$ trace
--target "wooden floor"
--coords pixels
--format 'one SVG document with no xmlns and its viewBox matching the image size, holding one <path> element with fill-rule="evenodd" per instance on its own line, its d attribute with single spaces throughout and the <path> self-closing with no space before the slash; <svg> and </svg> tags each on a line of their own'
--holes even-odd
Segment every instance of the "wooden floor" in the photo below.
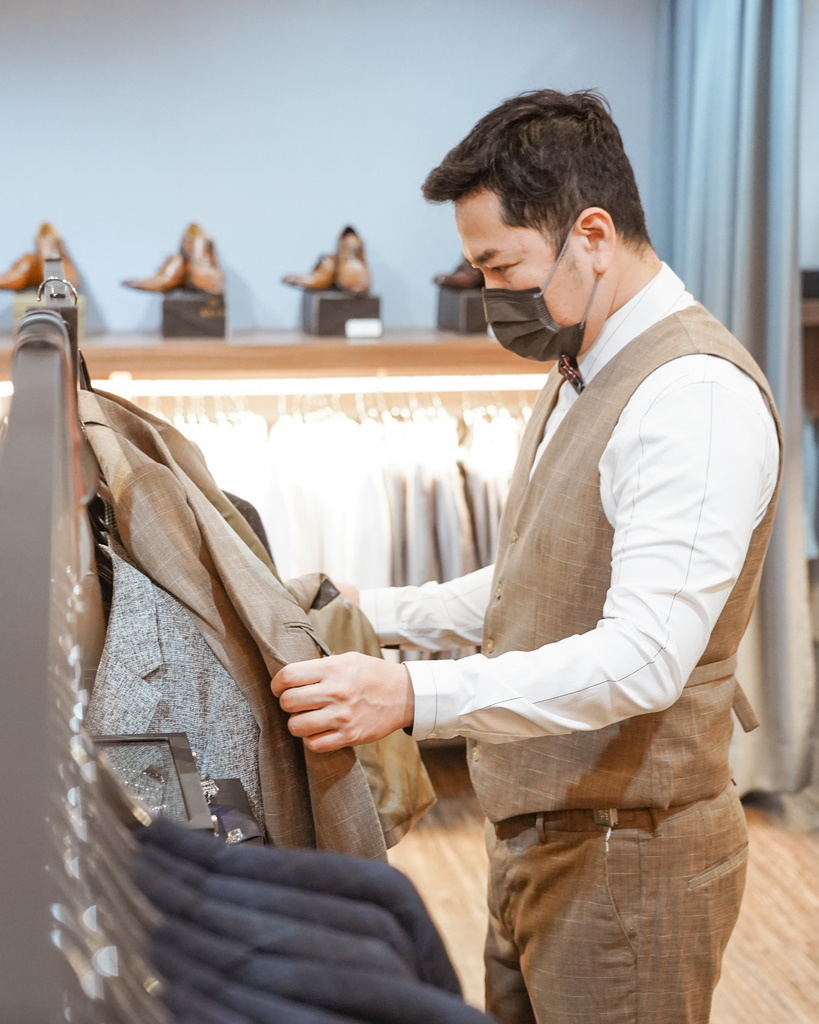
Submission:
<svg viewBox="0 0 819 1024">
<path fill-rule="evenodd" d="M 714 998 L 711 1024 L 819 1024 L 819 832 L 808 827 L 816 824 L 816 816 L 805 812 L 804 802 L 785 806 L 771 800 L 747 801 L 746 811 L 752 839 L 747 886 L 740 918 L 725 957 L 722 977 Z M 482 949 L 486 924 L 485 891 L 487 863 L 483 842 L 483 820 L 469 781 L 462 748 L 426 748 L 423 755 L 438 794 L 438 803 L 390 853 L 390 861 L 413 879 L 445 939 L 468 1000 L 479 1007 L 483 1002 Z"/>
</svg>

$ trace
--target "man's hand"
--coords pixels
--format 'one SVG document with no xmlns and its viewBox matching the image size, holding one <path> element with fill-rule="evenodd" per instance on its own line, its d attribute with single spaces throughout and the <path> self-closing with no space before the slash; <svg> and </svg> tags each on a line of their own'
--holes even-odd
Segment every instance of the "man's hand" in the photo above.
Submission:
<svg viewBox="0 0 819 1024">
<path fill-rule="evenodd" d="M 288 726 L 293 735 L 301 737 L 312 751 L 322 753 L 357 744 L 373 742 L 412 723 L 414 714 L 414 696 L 409 673 L 404 666 L 356 653 L 346 653 L 322 659 L 293 663 L 280 670 L 271 682 L 272 691 L 279 699 L 281 707 L 290 715 Z"/>
</svg>

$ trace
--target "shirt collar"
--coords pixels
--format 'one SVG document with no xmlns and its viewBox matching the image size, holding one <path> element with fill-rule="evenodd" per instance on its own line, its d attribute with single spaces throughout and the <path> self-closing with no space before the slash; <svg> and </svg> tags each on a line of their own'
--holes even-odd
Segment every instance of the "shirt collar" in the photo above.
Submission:
<svg viewBox="0 0 819 1024">
<path fill-rule="evenodd" d="M 646 286 L 606 320 L 598 337 L 589 350 L 578 359 L 584 379 L 587 384 L 612 358 L 634 339 L 673 312 L 693 304 L 694 299 L 686 290 L 683 282 L 666 263 L 662 263 L 659 271 Z"/>
</svg>

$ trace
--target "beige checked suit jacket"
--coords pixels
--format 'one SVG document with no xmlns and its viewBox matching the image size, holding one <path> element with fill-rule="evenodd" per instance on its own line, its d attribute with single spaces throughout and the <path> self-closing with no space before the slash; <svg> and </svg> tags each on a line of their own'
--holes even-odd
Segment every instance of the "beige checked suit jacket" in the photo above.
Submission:
<svg viewBox="0 0 819 1024">
<path fill-rule="evenodd" d="M 321 848 L 373 858 L 385 858 L 385 844 L 366 778 L 353 749 L 320 755 L 311 752 L 287 730 L 287 718 L 270 691 L 269 680 L 284 664 L 321 656 L 320 643 L 307 616 L 277 577 L 259 540 L 214 483 L 199 450 L 168 423 L 113 395 L 82 391 L 79 396 L 80 418 L 109 488 L 122 544 L 137 567 L 186 606 L 212 651 L 245 694 L 259 727 L 259 768 L 266 829 L 270 843 L 281 846 Z"/>
</svg>

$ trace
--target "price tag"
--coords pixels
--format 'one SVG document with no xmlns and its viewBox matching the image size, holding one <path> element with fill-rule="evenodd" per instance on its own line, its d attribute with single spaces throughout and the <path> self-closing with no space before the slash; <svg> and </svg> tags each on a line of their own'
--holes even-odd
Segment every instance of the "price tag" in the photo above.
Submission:
<svg viewBox="0 0 819 1024">
<path fill-rule="evenodd" d="M 350 318 L 345 323 L 345 335 L 347 339 L 354 340 L 374 340 L 380 338 L 383 333 L 383 325 L 380 318 Z"/>
</svg>

